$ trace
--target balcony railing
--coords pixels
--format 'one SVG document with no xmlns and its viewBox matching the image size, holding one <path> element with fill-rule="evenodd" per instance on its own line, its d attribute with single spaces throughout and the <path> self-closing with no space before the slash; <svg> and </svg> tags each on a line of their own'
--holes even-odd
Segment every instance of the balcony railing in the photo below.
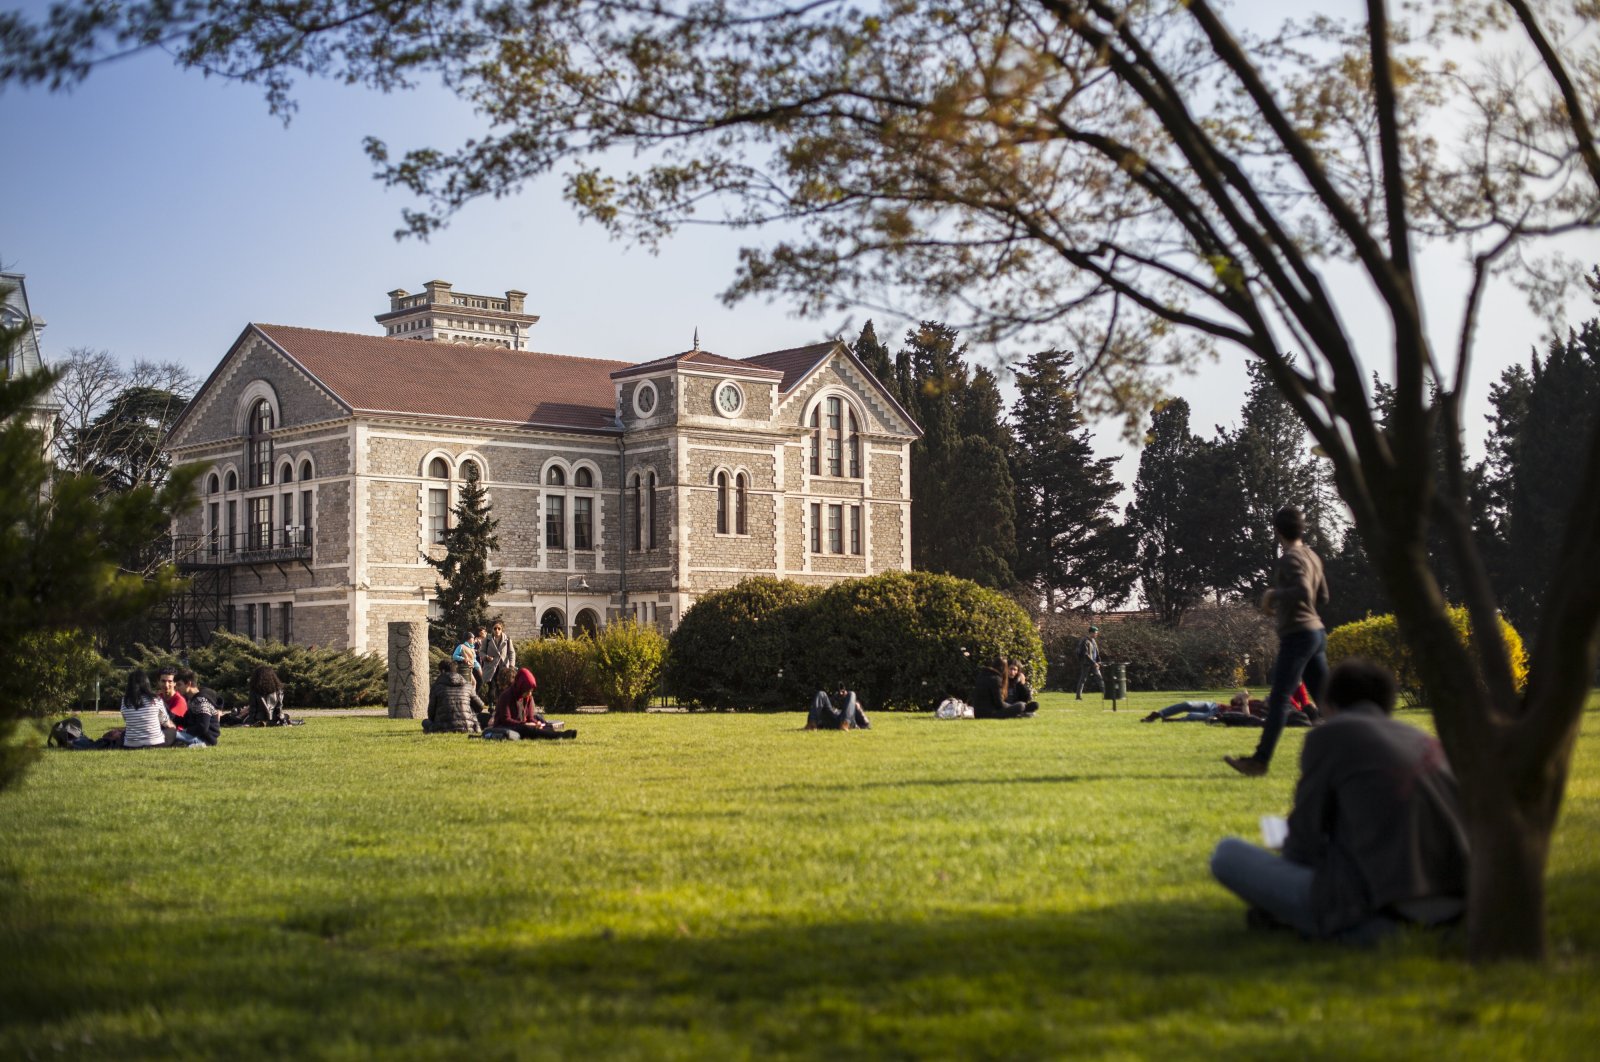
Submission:
<svg viewBox="0 0 1600 1062">
<path fill-rule="evenodd" d="M 293 525 L 286 527 L 258 527 L 230 534 L 175 536 L 173 540 L 173 558 L 180 567 L 207 567 L 310 560 L 312 556 L 312 531 L 310 527 Z"/>
</svg>

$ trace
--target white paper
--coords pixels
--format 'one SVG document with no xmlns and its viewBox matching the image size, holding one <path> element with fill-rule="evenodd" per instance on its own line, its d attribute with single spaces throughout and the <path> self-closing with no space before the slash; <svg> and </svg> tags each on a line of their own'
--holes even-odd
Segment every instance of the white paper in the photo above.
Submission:
<svg viewBox="0 0 1600 1062">
<path fill-rule="evenodd" d="M 1265 846 L 1272 849 L 1281 849 L 1287 840 L 1288 832 L 1288 824 L 1284 817 L 1270 815 L 1262 815 L 1259 821 L 1262 839 Z"/>
</svg>

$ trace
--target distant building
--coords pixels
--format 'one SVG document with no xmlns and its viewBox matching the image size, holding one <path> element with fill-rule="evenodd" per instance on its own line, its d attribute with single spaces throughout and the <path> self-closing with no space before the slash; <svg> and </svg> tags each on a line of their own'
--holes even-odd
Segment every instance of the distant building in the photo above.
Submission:
<svg viewBox="0 0 1600 1062">
<path fill-rule="evenodd" d="M 18 376 L 42 371 L 46 366 L 42 356 L 39 334 L 47 325 L 44 320 L 33 315 L 28 298 L 24 274 L 0 272 L 0 326 L 9 331 L 20 330 L 18 337 L 7 354 L 5 368 L 7 376 Z M 30 421 L 42 434 L 46 451 L 52 445 L 61 407 L 53 398 L 47 396 L 46 400 L 35 405 L 30 413 Z"/>
<path fill-rule="evenodd" d="M 515 637 L 599 627 L 624 614 L 669 629 L 698 596 L 755 574 L 826 583 L 910 566 L 909 448 L 921 431 L 870 371 L 838 341 L 735 359 L 696 349 L 640 364 L 529 352 L 523 292 L 471 296 L 433 280 L 421 295 L 391 291 L 381 337 L 263 324 L 247 325 L 175 425 L 167 446 L 176 462 L 203 462 L 201 506 L 173 522 L 182 565 L 195 580 L 174 621 L 174 640 L 190 645 L 220 625 L 250 636 L 382 652 L 388 621 L 428 616 L 437 576 L 424 559 L 437 556 L 462 483 L 482 480 L 499 524 L 500 549 L 491 559 L 506 584 L 492 604 Z"/>
</svg>

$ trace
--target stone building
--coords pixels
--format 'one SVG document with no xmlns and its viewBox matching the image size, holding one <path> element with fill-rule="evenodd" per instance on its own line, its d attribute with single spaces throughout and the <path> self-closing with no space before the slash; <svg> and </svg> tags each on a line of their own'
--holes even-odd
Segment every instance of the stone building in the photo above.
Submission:
<svg viewBox="0 0 1600 1062">
<path fill-rule="evenodd" d="M 7 376 L 22 376 L 42 371 L 46 368 L 38 335 L 45 328 L 45 321 L 33 314 L 29 304 L 24 274 L 0 271 L 0 327 L 14 334 L 14 341 L 6 352 L 4 369 Z M 51 447 L 61 408 L 53 396 L 49 395 L 30 407 L 28 418 L 32 426 L 41 433 L 43 445 L 47 452 Z"/>
<path fill-rule="evenodd" d="M 910 566 L 909 447 L 921 432 L 884 387 L 841 342 L 829 342 L 735 359 L 697 349 L 639 364 L 529 352 L 522 292 L 469 296 L 435 280 L 420 295 L 391 291 L 381 337 L 265 324 L 247 325 L 176 424 L 167 443 L 175 461 L 204 463 L 199 507 L 173 521 L 180 561 L 194 583 L 174 618 L 174 640 L 192 644 L 217 627 L 303 644 L 383 651 L 389 621 L 423 618 L 432 606 L 440 544 L 462 483 L 480 478 L 498 522 L 499 549 L 491 558 L 505 585 L 491 604 L 515 638 L 600 626 L 623 614 L 669 629 L 699 595 L 756 574 L 823 583 Z"/>
</svg>

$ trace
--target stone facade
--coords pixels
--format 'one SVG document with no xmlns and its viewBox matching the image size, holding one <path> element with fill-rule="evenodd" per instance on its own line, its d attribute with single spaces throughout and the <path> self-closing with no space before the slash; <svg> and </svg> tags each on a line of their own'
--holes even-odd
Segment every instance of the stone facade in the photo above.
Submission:
<svg viewBox="0 0 1600 1062">
<path fill-rule="evenodd" d="M 601 626 L 625 615 L 670 628 L 699 595 L 756 574 L 824 583 L 909 566 L 908 453 L 920 431 L 843 345 L 825 344 L 736 361 L 696 351 L 635 366 L 457 344 L 427 343 L 251 325 L 231 348 L 175 428 L 168 445 L 174 459 L 206 464 L 199 507 L 173 521 L 176 538 L 191 543 L 191 564 L 224 572 L 221 614 L 232 629 L 317 645 L 385 652 L 391 625 L 426 619 L 437 578 L 426 558 L 443 554 L 432 538 L 469 475 L 481 478 L 497 519 L 503 590 L 491 604 L 517 640 L 572 624 Z M 479 417 L 477 405 L 435 403 L 421 381 L 408 395 L 399 389 L 451 359 L 492 357 L 498 361 L 508 389 L 523 388 L 529 413 Z M 391 295 L 398 314 L 426 306 L 403 292 Z M 491 395 L 481 403 L 489 414 L 519 396 Z M 403 313 L 385 322 L 394 331 L 409 319 Z M 267 452 L 272 473 L 259 474 Z"/>
</svg>

